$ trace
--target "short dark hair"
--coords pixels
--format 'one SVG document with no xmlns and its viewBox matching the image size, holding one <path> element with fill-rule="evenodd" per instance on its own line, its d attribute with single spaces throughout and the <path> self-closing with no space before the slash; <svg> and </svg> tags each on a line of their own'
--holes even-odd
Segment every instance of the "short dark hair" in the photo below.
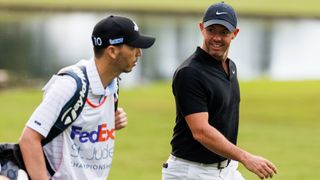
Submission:
<svg viewBox="0 0 320 180">
<path fill-rule="evenodd" d="M 105 48 L 94 47 L 94 55 L 96 58 L 100 58 L 102 55 L 105 49 Z"/>
</svg>

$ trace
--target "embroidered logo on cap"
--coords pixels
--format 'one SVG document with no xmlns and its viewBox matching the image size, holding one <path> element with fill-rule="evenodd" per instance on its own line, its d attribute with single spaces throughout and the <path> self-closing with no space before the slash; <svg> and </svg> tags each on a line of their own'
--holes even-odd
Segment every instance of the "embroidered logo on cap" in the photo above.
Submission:
<svg viewBox="0 0 320 180">
<path fill-rule="evenodd" d="M 123 43 L 124 42 L 124 38 L 118 38 L 116 39 L 109 39 L 109 42 L 111 45 Z"/>
<path fill-rule="evenodd" d="M 227 13 L 229 12 L 221 12 L 217 11 L 216 14 L 217 15 L 229 14 Z"/>
<path fill-rule="evenodd" d="M 137 24 L 133 21 L 132 21 L 134 24 L 134 30 L 137 31 L 139 30 L 139 28 Z"/>
</svg>

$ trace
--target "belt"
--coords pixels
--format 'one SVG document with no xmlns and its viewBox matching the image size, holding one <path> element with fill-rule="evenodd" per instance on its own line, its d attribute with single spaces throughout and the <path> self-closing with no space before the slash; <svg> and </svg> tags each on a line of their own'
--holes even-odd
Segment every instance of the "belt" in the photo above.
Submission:
<svg viewBox="0 0 320 180">
<path fill-rule="evenodd" d="M 229 165 L 230 161 L 231 160 L 225 160 L 220 162 L 214 163 L 209 164 L 196 162 L 192 161 L 177 157 L 173 155 L 170 155 L 169 159 L 170 159 L 174 161 L 178 161 L 187 163 L 199 166 L 208 167 L 214 167 L 220 169 L 226 168 Z"/>
</svg>

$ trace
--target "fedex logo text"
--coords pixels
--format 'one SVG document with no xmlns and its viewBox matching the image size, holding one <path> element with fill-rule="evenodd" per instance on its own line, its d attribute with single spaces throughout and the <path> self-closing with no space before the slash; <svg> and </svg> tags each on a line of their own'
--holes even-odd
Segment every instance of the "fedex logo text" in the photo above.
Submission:
<svg viewBox="0 0 320 180">
<path fill-rule="evenodd" d="M 70 135 L 72 139 L 79 138 L 79 140 L 81 143 L 92 142 L 90 143 L 104 142 L 110 139 L 110 140 L 114 140 L 115 137 L 114 134 L 115 129 L 107 129 L 107 125 L 108 124 L 104 123 L 100 125 L 98 125 L 97 130 L 94 130 L 90 132 L 86 131 L 82 131 L 82 127 L 76 126 L 72 126 L 71 129 L 71 135 Z"/>
</svg>

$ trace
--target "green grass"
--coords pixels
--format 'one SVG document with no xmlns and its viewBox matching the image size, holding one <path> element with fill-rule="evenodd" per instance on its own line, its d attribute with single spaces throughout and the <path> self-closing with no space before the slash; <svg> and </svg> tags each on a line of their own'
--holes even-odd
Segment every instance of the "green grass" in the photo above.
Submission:
<svg viewBox="0 0 320 180">
<path fill-rule="evenodd" d="M 320 159 L 316 158 L 320 148 L 320 118 L 320 81 L 292 82 L 280 82 L 258 81 L 260 82 L 242 83 L 241 121 L 239 145 L 252 152 L 264 155 L 272 160 L 279 167 L 279 174 L 276 179 L 305 180 L 318 179 L 320 172 L 311 170 L 320 166 Z M 243 174 L 249 179 L 254 179 L 254 175 L 242 170 Z"/>
<path fill-rule="evenodd" d="M 195 0 L 162 0 L 161 2 L 157 0 L 114 0 L 89 0 L 91 1 L 83 0 L 54 0 L 56 1 L 48 0 L 0 0 L 0 6 L 4 9 L 26 9 L 24 10 L 33 9 L 67 10 L 82 10 L 105 11 L 134 11 L 151 12 L 153 13 L 158 12 L 195 13 L 201 13 L 210 5 L 215 2 L 222 2 L 217 0 L 203 0 L 199 1 Z M 240 14 L 247 15 L 256 15 L 273 16 L 277 15 L 288 16 L 303 16 L 320 17 L 320 2 L 317 0 L 280 0 L 282 1 L 274 0 L 224 0 L 228 3 L 235 7 Z"/>
<path fill-rule="evenodd" d="M 30 116 L 41 100 L 40 90 L 26 89 L 17 89 L 13 90 L 0 91 L 0 143 L 5 141 L 10 142 L 16 142 L 20 135 L 23 129 L 24 125 L 26 121 Z"/>
<path fill-rule="evenodd" d="M 279 170 L 279 174 L 274 177 L 275 180 L 310 180 L 317 179 L 320 175 L 320 171 L 314 170 L 320 166 L 319 150 L 320 146 L 320 110 L 320 81 L 286 82 L 276 82 L 262 80 L 251 82 L 241 82 L 241 119 L 238 145 L 243 148 L 255 154 L 264 156 L 274 162 Z M 174 117 L 175 111 L 173 98 L 171 94 L 171 87 L 169 83 L 158 83 L 142 87 L 130 89 L 122 89 L 120 96 L 120 104 L 127 111 L 129 123 L 126 129 L 117 132 L 114 159 L 109 180 L 152 180 L 161 179 L 161 165 L 167 158 L 170 152 L 170 140 L 174 123 Z M 26 121 L 40 101 L 42 96 L 39 90 L 23 89 L 18 89 L 13 91 L 0 91 L 0 142 L 17 140 Z M 244 167 L 240 166 L 241 173 L 249 180 L 258 179 L 255 175 L 247 171 Z"/>
</svg>

